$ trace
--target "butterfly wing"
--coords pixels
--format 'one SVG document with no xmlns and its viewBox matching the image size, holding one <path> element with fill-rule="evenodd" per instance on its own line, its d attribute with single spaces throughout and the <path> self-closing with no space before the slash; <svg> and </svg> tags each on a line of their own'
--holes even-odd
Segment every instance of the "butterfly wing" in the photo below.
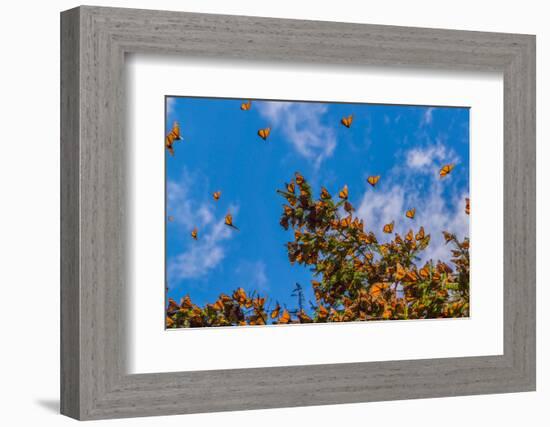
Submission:
<svg viewBox="0 0 550 427">
<path fill-rule="evenodd" d="M 374 187 L 378 182 L 380 178 L 380 175 L 376 176 L 370 176 L 367 178 L 367 182 L 372 186 Z"/>
</svg>

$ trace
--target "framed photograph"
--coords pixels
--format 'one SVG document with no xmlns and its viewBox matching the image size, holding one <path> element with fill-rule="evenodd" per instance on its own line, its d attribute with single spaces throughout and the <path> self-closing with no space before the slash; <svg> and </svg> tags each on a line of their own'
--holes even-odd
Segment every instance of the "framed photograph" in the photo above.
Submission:
<svg viewBox="0 0 550 427">
<path fill-rule="evenodd" d="M 94 7 L 83 6 L 61 14 L 61 201 L 61 412 L 81 420 L 299 406 L 535 390 L 535 36 Z"/>
</svg>

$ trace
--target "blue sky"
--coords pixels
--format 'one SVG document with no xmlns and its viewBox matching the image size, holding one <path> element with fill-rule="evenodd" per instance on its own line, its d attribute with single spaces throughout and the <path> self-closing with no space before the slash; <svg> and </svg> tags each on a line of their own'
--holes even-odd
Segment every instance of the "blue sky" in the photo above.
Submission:
<svg viewBox="0 0 550 427">
<path fill-rule="evenodd" d="M 304 287 L 306 300 L 313 299 L 310 287 L 311 274 L 307 268 L 289 264 L 284 244 L 292 239 L 292 232 L 284 230 L 279 224 L 283 200 L 276 192 L 299 171 L 308 179 L 317 194 L 324 185 L 333 195 L 347 183 L 351 201 L 368 230 L 373 230 L 381 240 L 388 239 L 381 231 L 382 225 L 395 219 L 395 231 L 404 234 L 412 227 L 423 225 L 433 238 L 424 258 L 448 260 L 449 254 L 441 236 L 441 230 L 448 230 L 462 238 L 469 235 L 468 217 L 464 212 L 464 198 L 469 196 L 469 108 L 302 102 L 253 101 L 250 111 L 241 111 L 241 99 L 166 97 L 166 133 L 170 130 L 174 121 L 179 121 L 183 141 L 175 143 L 175 156 L 166 155 L 166 214 L 174 219 L 166 223 L 166 272 L 168 296 L 177 300 L 187 294 L 199 305 L 215 301 L 219 294 L 241 287 L 248 291 L 256 290 L 290 309 L 297 307 L 297 300 L 291 294 L 297 282 Z M 439 179 L 438 170 L 446 163 L 457 164 L 450 177 Z M 257 136 L 257 130 L 268 126 L 272 128 L 269 138 L 265 142 Z M 232 213 L 238 232 L 223 224 L 227 211 Z M 378 185 L 373 189 L 365 180 L 370 175 L 382 175 Z M 355 117 L 349 130 L 340 124 L 340 119 L 351 114 Z M 405 210 L 415 207 L 415 220 L 405 218 Z M 199 237 L 196 242 L 189 234 L 194 227 L 198 228 Z M 223 193 L 216 203 L 211 194 L 219 189 Z"/>
</svg>

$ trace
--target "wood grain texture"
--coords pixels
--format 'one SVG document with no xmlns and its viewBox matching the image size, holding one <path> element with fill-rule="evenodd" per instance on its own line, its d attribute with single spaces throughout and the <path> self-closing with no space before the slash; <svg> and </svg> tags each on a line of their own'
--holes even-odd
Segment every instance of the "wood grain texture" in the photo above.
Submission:
<svg viewBox="0 0 550 427">
<path fill-rule="evenodd" d="M 297 406 L 535 390 L 535 36 L 307 21 L 109 8 L 82 7 L 62 13 L 62 269 L 62 413 L 80 420 Z M 504 355 L 500 356 L 266 368 L 160 374 L 128 375 L 125 368 L 126 335 L 124 298 L 128 277 L 126 258 L 128 235 L 125 225 L 127 164 L 124 154 L 125 99 L 124 58 L 129 53 L 171 54 L 190 57 L 291 62 L 296 65 L 311 63 L 348 68 L 369 65 L 467 70 L 501 71 L 504 76 L 504 151 L 505 161 L 504 192 Z"/>
</svg>

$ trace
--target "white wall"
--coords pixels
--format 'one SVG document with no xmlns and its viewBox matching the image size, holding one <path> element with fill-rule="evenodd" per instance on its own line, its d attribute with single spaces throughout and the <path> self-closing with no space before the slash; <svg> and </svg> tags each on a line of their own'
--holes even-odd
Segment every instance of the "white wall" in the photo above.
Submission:
<svg viewBox="0 0 550 427">
<path fill-rule="evenodd" d="M 0 69 L 0 142 L 2 149 L 0 156 L 0 290 L 0 312 L 2 329 L 0 358 L 4 371 L 0 377 L 2 409 L 0 415 L 4 425 L 64 426 L 72 421 L 58 415 L 59 303 L 59 11 L 79 5 L 77 1 L 3 2 L 0 28 L 2 44 L 2 65 Z M 196 0 L 94 1 L 98 5 L 310 19 L 477 30 L 528 33 L 537 34 L 538 114 L 538 270 L 538 393 L 528 393 L 345 405 L 111 421 L 110 425 L 132 426 L 159 425 L 263 425 L 367 425 L 462 426 L 484 422 L 499 426 L 542 425 L 550 420 L 547 406 L 550 401 L 550 371 L 547 366 L 550 337 L 548 333 L 549 313 L 542 311 L 542 301 L 550 296 L 542 268 L 550 253 L 542 241 L 550 236 L 544 218 L 549 216 L 548 167 L 545 172 L 542 166 L 549 163 L 549 148 L 542 143 L 549 138 L 549 125 L 542 120 L 550 115 L 548 84 L 550 72 L 550 29 L 544 2 L 539 0 L 495 1 L 464 0 L 452 2 L 433 0 L 366 1 L 276 0 Z"/>
</svg>

